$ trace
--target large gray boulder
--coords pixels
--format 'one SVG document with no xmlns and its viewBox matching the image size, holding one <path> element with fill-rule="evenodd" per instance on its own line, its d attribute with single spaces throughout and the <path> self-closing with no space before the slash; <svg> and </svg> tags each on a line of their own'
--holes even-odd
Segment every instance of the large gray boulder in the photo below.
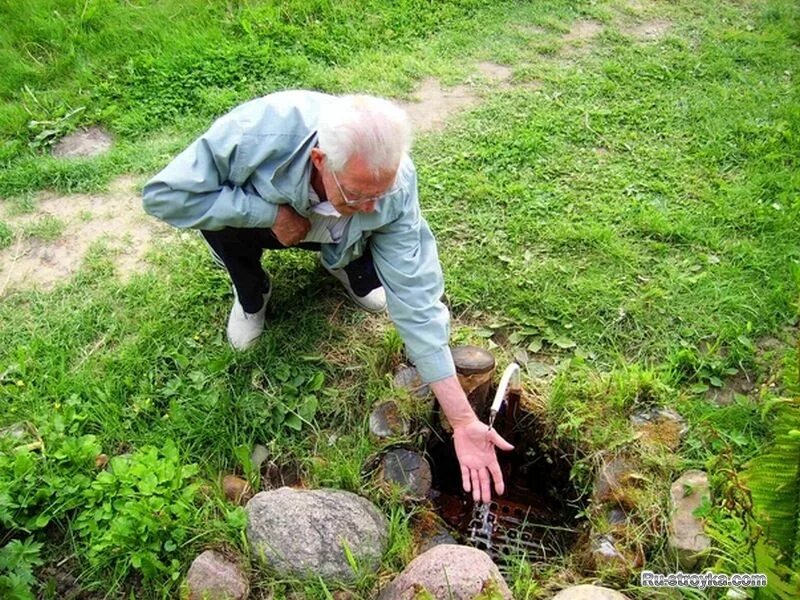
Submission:
<svg viewBox="0 0 800 600">
<path fill-rule="evenodd" d="M 614 590 L 598 586 L 585 584 L 566 588 L 554 596 L 551 600 L 627 600 L 626 596 Z"/>
<path fill-rule="evenodd" d="M 513 596 L 498 569 L 487 554 L 480 550 L 467 546 L 445 544 L 435 546 L 412 560 L 403 572 L 380 593 L 379 600 L 414 600 L 423 589 L 438 600 L 471 600 L 483 590 L 491 587 L 503 598 L 511 600 Z"/>
<path fill-rule="evenodd" d="M 698 470 L 689 470 L 673 483 L 670 491 L 672 507 L 672 516 L 670 526 L 669 544 L 676 553 L 680 567 L 688 570 L 696 567 L 703 556 L 710 549 L 710 538 L 705 534 L 703 521 L 694 514 L 704 501 L 710 499 L 709 481 L 705 472 Z"/>
<path fill-rule="evenodd" d="M 284 487 L 276 490 L 258 493 L 245 505 L 248 516 L 247 536 L 255 554 L 281 574 L 321 576 L 326 579 L 353 581 L 356 576 L 348 561 L 345 546 L 359 564 L 369 568 L 377 568 L 388 541 L 388 525 L 386 519 L 371 502 L 350 492 L 326 489 L 314 490 L 300 490 Z"/>
</svg>

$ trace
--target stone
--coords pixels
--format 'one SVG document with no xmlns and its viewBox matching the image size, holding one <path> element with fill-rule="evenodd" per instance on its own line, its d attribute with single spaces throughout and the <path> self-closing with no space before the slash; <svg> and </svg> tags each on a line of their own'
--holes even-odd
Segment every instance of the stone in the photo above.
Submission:
<svg viewBox="0 0 800 600">
<path fill-rule="evenodd" d="M 688 431 L 688 427 L 682 416 L 671 408 L 655 407 L 634 412 L 630 418 L 630 422 L 639 435 L 640 439 L 651 443 L 664 445 L 672 450 L 676 450 L 684 436 Z"/>
<path fill-rule="evenodd" d="M 26 426 L 22 423 L 16 423 L 0 429 L 0 438 L 7 438 L 15 442 L 21 442 L 27 435 L 27 431 Z"/>
<path fill-rule="evenodd" d="M 98 127 L 91 127 L 91 128 L 80 130 L 66 136 L 57 142 L 53 148 L 53 154 L 58 157 L 65 158 L 96 156 L 109 150 L 113 143 L 113 139 L 111 135 L 103 129 Z"/>
<path fill-rule="evenodd" d="M 478 549 L 460 545 L 444 544 L 435 546 L 412 560 L 403 572 L 380 593 L 379 600 L 413 600 L 420 597 L 420 591 L 425 590 L 436 600 L 471 600 L 485 589 L 493 589 L 496 593 L 493 598 L 513 599 L 512 595 L 497 567 L 486 553 Z"/>
<path fill-rule="evenodd" d="M 710 549 L 710 540 L 704 531 L 703 521 L 693 514 L 705 501 L 710 499 L 709 483 L 705 472 L 698 470 L 689 470 L 680 476 L 672 485 L 670 491 L 672 509 L 670 526 L 669 543 L 677 555 L 680 567 L 686 570 L 693 569 L 697 566 L 703 556 Z"/>
<path fill-rule="evenodd" d="M 248 482 L 243 479 L 232 475 L 228 475 L 223 478 L 223 492 L 226 498 L 230 501 L 237 504 L 243 504 L 252 498 L 252 491 Z"/>
<path fill-rule="evenodd" d="M 420 541 L 419 549 L 421 553 L 425 552 L 433 547 L 441 545 L 458 545 L 457 541 L 446 529 L 442 528 L 442 529 L 426 537 Z"/>
<path fill-rule="evenodd" d="M 614 590 L 599 586 L 584 584 L 563 589 L 557 594 L 551 600 L 627 600 L 626 596 Z"/>
<path fill-rule="evenodd" d="M 419 554 L 420 554 L 438 545 L 445 544 L 457 545 L 458 543 L 451 534 L 442 517 L 430 510 L 421 509 L 415 516 L 412 529 L 415 542 Z"/>
<path fill-rule="evenodd" d="M 249 595 L 249 582 L 238 565 L 230 561 L 216 551 L 208 550 L 198 556 L 193 562 L 187 574 L 187 582 L 190 600 L 244 600 Z"/>
<path fill-rule="evenodd" d="M 409 424 L 408 420 L 402 417 L 396 402 L 390 400 L 379 404 L 374 408 L 369 418 L 369 427 L 372 434 L 379 438 L 385 438 L 393 436 L 406 435 L 409 430 Z"/>
<path fill-rule="evenodd" d="M 345 549 L 364 567 L 377 569 L 388 542 L 388 524 L 386 518 L 371 502 L 350 492 L 329 489 L 305 490 L 284 487 L 279 489 L 256 494 L 245 507 L 248 517 L 247 536 L 254 553 L 274 569 L 280 575 L 322 577 L 326 579 L 352 582 L 357 578 L 349 563 Z"/>
<path fill-rule="evenodd" d="M 252 467 L 256 471 L 260 470 L 262 464 L 267 460 L 269 456 L 269 452 L 267 448 L 260 444 L 255 444 L 251 453 L 250 459 Z"/>
<path fill-rule="evenodd" d="M 422 399 L 427 398 L 431 393 L 430 387 L 423 383 L 416 368 L 407 366 L 403 366 L 395 372 L 394 383 L 395 387 L 406 390 L 413 396 Z"/>
<path fill-rule="evenodd" d="M 98 469 L 104 469 L 108 463 L 109 459 L 108 455 L 102 453 L 95 456 L 95 467 Z"/>
<path fill-rule="evenodd" d="M 430 465 L 426 459 L 418 453 L 406 449 L 398 448 L 389 451 L 382 457 L 380 478 L 385 482 L 395 484 L 403 488 L 406 494 L 418 498 L 424 498 L 431 489 L 432 481 L 432 473 Z"/>
<path fill-rule="evenodd" d="M 633 500 L 630 489 L 638 484 L 633 460 L 621 455 L 609 459 L 604 458 L 595 476 L 594 491 L 594 500 L 599 503 L 606 502 L 613 502 L 625 508 L 633 508 Z"/>
<path fill-rule="evenodd" d="M 615 547 L 613 538 L 608 535 L 600 535 L 592 538 L 591 543 L 591 547 L 592 557 L 596 565 L 600 566 L 618 562 L 626 562 L 626 558 Z"/>
<path fill-rule="evenodd" d="M 613 507 L 608 511 L 606 516 L 609 524 L 614 525 L 625 525 L 627 522 L 627 516 L 624 510 L 617 507 Z"/>
</svg>

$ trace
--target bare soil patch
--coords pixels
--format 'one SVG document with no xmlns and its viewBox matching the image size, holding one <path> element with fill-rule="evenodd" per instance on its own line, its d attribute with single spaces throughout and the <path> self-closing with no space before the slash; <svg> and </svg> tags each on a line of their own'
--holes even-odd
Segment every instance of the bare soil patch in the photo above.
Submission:
<svg viewBox="0 0 800 600">
<path fill-rule="evenodd" d="M 91 128 L 80 130 L 64 137 L 53 148 L 53 155 L 64 158 L 93 156 L 104 153 L 110 149 L 113 143 L 113 138 L 107 131 L 99 127 L 91 127 Z"/>
<path fill-rule="evenodd" d="M 436 78 L 426 78 L 422 83 L 416 95 L 418 102 L 408 102 L 400 104 L 408 114 L 414 128 L 418 132 L 434 131 L 442 129 L 449 116 L 454 113 L 476 105 L 479 99 L 468 86 L 459 85 L 447 90 L 443 89 Z"/>
<path fill-rule="evenodd" d="M 477 105 L 481 99 L 472 85 L 458 85 L 449 89 L 444 89 L 436 78 L 425 78 L 416 93 L 417 101 L 400 103 L 408 114 L 414 128 L 418 132 L 424 132 L 441 130 L 450 116 L 456 113 Z M 479 73 L 500 88 L 505 89 L 512 86 L 509 82 L 513 71 L 508 67 L 490 62 L 480 62 L 476 66 Z"/>
<path fill-rule="evenodd" d="M 603 25 L 597 21 L 589 20 L 575 22 L 569 32 L 562 37 L 562 41 L 569 43 L 576 42 L 580 42 L 590 40 L 600 33 L 603 29 Z"/>
<path fill-rule="evenodd" d="M 624 30 L 625 33 L 632 36 L 638 40 L 643 41 L 648 41 L 660 39 L 667 33 L 672 26 L 672 22 L 665 20 L 655 20 L 635 25 Z"/>
<path fill-rule="evenodd" d="M 508 67 L 494 63 L 488 62 L 480 62 L 477 66 L 478 70 L 482 75 L 495 82 L 502 83 L 508 82 L 511 78 L 512 74 L 512 70 Z"/>
<path fill-rule="evenodd" d="M 47 242 L 19 235 L 11 245 L 0 252 L 0 297 L 12 289 L 49 289 L 78 269 L 89 248 L 94 242 L 103 240 L 115 263 L 119 276 L 123 280 L 145 267 L 144 256 L 155 236 L 168 230 L 167 226 L 146 215 L 141 207 L 141 198 L 134 179 L 126 175 L 112 183 L 109 192 L 101 194 L 60 196 L 48 192 L 40 196 L 37 214 L 18 216 L 3 215 L 3 219 L 16 231 L 47 214 L 65 224 L 64 234 L 55 241 Z"/>
</svg>

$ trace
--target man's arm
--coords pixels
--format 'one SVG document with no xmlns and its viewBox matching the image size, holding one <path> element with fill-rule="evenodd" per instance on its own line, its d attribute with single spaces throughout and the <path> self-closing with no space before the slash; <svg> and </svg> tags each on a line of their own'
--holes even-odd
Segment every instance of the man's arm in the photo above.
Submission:
<svg viewBox="0 0 800 600">
<path fill-rule="evenodd" d="M 461 468 L 464 491 L 472 491 L 474 500 L 488 501 L 491 496 L 490 479 L 494 479 L 497 493 L 503 492 L 502 476 L 497 462 L 495 446 L 507 451 L 512 447 L 477 418 L 458 382 L 449 345 L 449 312 L 441 301 L 444 287 L 435 241 L 427 224 L 420 214 L 416 194 L 416 177 L 412 166 L 407 164 L 401 176 L 406 177 L 404 197 L 391 198 L 386 201 L 404 201 L 404 210 L 396 220 L 372 234 L 371 249 L 377 272 L 386 292 L 389 313 L 406 345 L 406 351 L 418 370 L 423 381 L 430 384 L 453 430 L 456 451 Z"/>
<path fill-rule="evenodd" d="M 278 203 L 286 202 L 279 198 L 266 198 L 246 192 L 241 186 L 249 175 L 247 155 L 252 142 L 234 119 L 223 117 L 144 186 L 143 203 L 145 211 L 177 227 L 217 230 L 227 227 L 272 227 L 278 214 Z"/>
</svg>

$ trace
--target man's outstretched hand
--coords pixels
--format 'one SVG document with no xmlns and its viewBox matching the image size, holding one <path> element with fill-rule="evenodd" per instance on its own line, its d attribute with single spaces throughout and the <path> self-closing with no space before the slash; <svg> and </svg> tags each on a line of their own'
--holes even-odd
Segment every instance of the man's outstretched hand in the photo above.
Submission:
<svg viewBox="0 0 800 600">
<path fill-rule="evenodd" d="M 489 430 L 488 426 L 480 421 L 470 405 L 457 377 L 454 375 L 432 383 L 430 385 L 452 428 L 456 454 L 460 465 L 464 490 L 471 493 L 476 502 L 489 502 L 491 498 L 491 482 L 494 481 L 495 490 L 498 495 L 504 492 L 504 484 L 496 453 L 497 449 L 508 451 L 514 448 L 494 430 Z"/>
<path fill-rule="evenodd" d="M 496 448 L 506 451 L 512 450 L 513 446 L 505 440 L 493 429 L 489 430 L 487 425 L 475 419 L 467 424 L 454 427 L 453 436 L 456 453 L 460 464 L 463 488 L 467 492 L 471 491 L 474 502 L 489 502 L 491 498 L 491 482 L 494 481 L 494 488 L 497 494 L 501 495 L 504 491 L 504 484 L 496 453 Z"/>
</svg>

